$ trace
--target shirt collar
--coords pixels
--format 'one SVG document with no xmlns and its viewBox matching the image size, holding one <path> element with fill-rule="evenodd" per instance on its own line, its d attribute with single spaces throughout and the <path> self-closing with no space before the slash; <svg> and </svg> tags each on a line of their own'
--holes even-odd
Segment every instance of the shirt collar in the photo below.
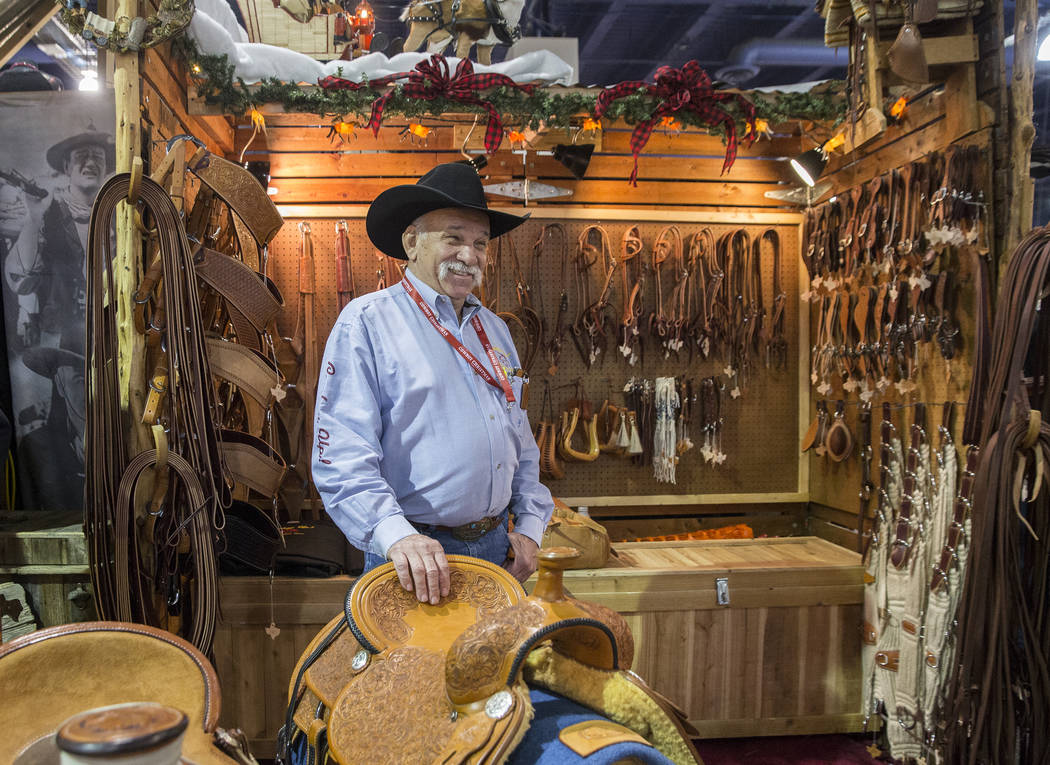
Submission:
<svg viewBox="0 0 1050 765">
<path fill-rule="evenodd" d="M 408 279 L 426 303 L 436 310 L 440 309 L 441 303 L 451 307 L 451 299 L 439 293 L 421 280 L 418 276 L 413 274 L 410 269 L 406 269 L 403 277 Z M 481 301 L 471 292 L 465 299 L 465 311 L 464 318 L 468 318 L 474 311 L 482 306 Z M 446 298 L 440 302 L 439 298 Z"/>
</svg>

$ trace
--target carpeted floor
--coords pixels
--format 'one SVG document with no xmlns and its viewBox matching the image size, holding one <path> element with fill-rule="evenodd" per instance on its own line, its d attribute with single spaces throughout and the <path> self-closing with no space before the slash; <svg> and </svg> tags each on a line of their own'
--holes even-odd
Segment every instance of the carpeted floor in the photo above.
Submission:
<svg viewBox="0 0 1050 765">
<path fill-rule="evenodd" d="M 704 740 L 696 743 L 705 765 L 870 765 L 881 762 L 873 758 L 865 748 L 871 743 L 870 737 L 856 737 L 844 735 L 821 735 L 760 738 Z"/>
</svg>

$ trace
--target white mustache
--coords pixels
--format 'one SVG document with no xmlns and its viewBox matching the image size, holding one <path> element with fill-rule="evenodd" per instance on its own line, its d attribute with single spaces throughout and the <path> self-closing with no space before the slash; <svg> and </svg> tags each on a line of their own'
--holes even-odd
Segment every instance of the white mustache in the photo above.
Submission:
<svg viewBox="0 0 1050 765">
<path fill-rule="evenodd" d="M 475 287 L 480 285 L 482 281 L 482 271 L 478 266 L 468 265 L 455 261 L 443 261 L 439 266 L 439 280 L 443 280 L 447 278 L 450 273 L 472 276 Z"/>
</svg>

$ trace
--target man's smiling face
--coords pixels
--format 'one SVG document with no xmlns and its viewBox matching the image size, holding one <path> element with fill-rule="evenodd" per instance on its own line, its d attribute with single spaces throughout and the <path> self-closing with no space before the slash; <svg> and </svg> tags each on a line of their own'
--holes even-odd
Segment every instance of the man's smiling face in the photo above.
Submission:
<svg viewBox="0 0 1050 765">
<path fill-rule="evenodd" d="M 440 293 L 449 296 L 454 304 L 461 305 L 474 288 L 481 284 L 483 271 L 487 261 L 487 251 L 490 229 L 488 216 L 476 210 L 447 208 L 430 212 L 421 216 L 406 229 L 404 243 L 413 274 Z"/>
</svg>

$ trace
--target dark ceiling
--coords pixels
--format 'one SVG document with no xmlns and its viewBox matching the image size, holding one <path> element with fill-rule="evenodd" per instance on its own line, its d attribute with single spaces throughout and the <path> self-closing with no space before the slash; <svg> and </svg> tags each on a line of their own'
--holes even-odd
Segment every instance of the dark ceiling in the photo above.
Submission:
<svg viewBox="0 0 1050 765">
<path fill-rule="evenodd" d="M 628 79 L 649 79 L 660 65 L 680 66 L 694 57 L 715 78 L 746 87 L 775 86 L 844 76 L 846 51 L 823 48 L 823 20 L 814 10 L 815 0 L 707 0 L 527 0 L 521 22 L 525 36 L 575 37 L 578 41 L 580 78 L 583 85 L 605 85 Z M 67 89 L 76 87 L 77 67 L 84 64 L 85 42 L 64 39 L 54 19 L 12 60 L 29 59 L 63 80 Z M 405 25 L 398 18 L 408 0 L 371 0 L 377 19 L 377 29 L 392 38 L 405 36 Z M 1008 31 L 1012 26 L 1014 1 L 1003 2 Z M 16 6 L 25 0 L 0 0 L 0 16 L 8 6 Z M 1042 12 L 1050 11 L 1050 0 L 1039 0 Z M 505 54 L 505 48 L 496 47 L 496 60 Z M 235 0 L 227 0 L 237 13 Z M 726 66 L 737 62 L 752 66 Z"/>
</svg>

